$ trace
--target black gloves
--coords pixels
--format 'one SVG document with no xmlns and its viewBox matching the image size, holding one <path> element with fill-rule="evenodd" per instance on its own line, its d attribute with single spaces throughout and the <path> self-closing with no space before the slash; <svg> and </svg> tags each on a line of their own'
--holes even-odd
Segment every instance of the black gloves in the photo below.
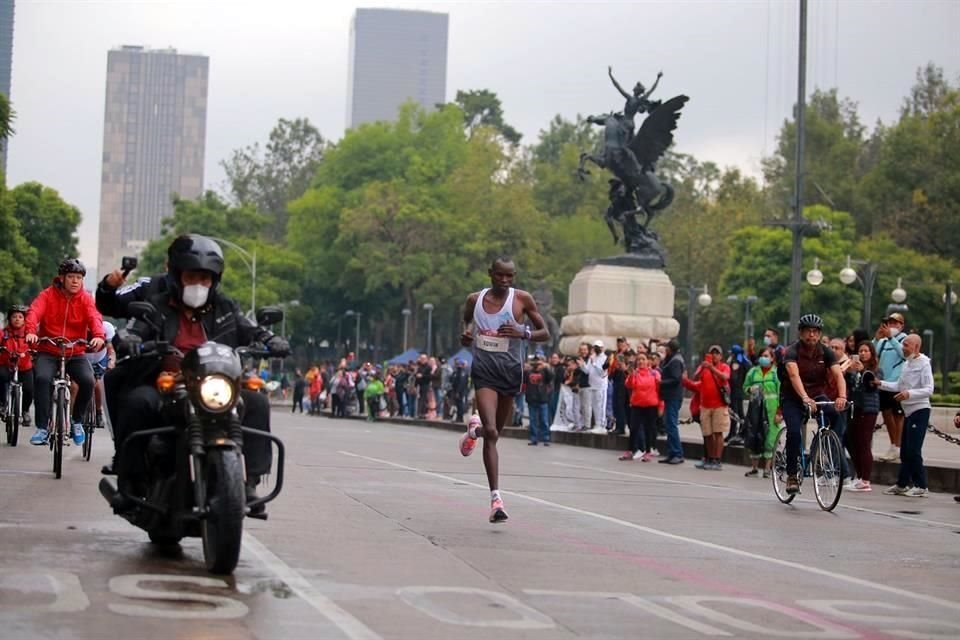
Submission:
<svg viewBox="0 0 960 640">
<path fill-rule="evenodd" d="M 275 335 L 266 342 L 266 346 L 272 355 L 278 357 L 284 357 L 290 354 L 290 346 L 288 342 L 284 337 Z"/>
</svg>

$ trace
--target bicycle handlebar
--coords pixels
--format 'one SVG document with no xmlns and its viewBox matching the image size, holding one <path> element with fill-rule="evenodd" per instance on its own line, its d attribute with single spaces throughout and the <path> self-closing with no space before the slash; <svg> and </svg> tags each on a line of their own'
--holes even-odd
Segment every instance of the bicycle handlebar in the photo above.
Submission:
<svg viewBox="0 0 960 640">
<path fill-rule="evenodd" d="M 48 343 L 58 347 L 64 350 L 78 346 L 89 346 L 89 342 L 84 339 L 78 339 L 71 341 L 67 340 L 64 336 L 53 338 L 47 336 L 38 338 L 37 343 Z"/>
</svg>

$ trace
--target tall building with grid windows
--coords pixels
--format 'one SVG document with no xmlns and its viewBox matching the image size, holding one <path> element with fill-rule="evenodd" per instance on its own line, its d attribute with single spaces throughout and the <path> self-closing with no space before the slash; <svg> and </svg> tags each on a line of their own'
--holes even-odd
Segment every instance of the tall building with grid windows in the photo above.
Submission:
<svg viewBox="0 0 960 640">
<path fill-rule="evenodd" d="M 446 101 L 446 77 L 448 30 L 448 15 L 433 12 L 379 9 L 358 9 L 351 22 L 348 67 L 347 129 L 369 122 L 396 119 L 399 107 L 411 99 L 428 109 Z"/>
<path fill-rule="evenodd" d="M 0 0 L 0 93 L 10 99 L 12 67 L 12 59 L 15 4 L 14 0 Z M 0 172 L 6 174 L 7 150 L 7 141 L 0 141 Z"/>
<path fill-rule="evenodd" d="M 209 60 L 206 56 L 178 54 L 174 49 L 153 50 L 138 46 L 124 46 L 108 52 L 102 166 L 99 235 L 98 274 L 102 275 L 120 266 L 122 256 L 139 254 L 147 243 L 160 236 L 162 219 L 172 214 L 172 195 L 192 200 L 202 194 L 205 145 Z"/>
</svg>

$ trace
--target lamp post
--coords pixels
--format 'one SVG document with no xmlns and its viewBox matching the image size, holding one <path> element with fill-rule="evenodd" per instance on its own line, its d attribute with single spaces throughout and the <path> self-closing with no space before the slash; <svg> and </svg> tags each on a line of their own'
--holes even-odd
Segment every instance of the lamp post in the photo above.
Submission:
<svg viewBox="0 0 960 640">
<path fill-rule="evenodd" d="M 874 262 L 862 260 L 854 260 L 848 254 L 845 265 L 840 271 L 838 275 L 840 282 L 848 286 L 858 281 L 863 288 L 863 303 L 861 315 L 861 321 L 864 329 L 869 329 L 872 325 L 872 297 L 878 271 L 878 265 Z M 814 258 L 814 268 L 806 274 L 807 282 L 813 287 L 819 286 L 824 281 L 824 276 L 819 267 L 819 259 Z M 906 300 L 907 292 L 903 289 L 901 279 L 898 278 L 898 285 L 891 293 L 891 297 L 898 305 Z M 853 265 L 857 265 L 861 269 L 856 269 Z"/>
<path fill-rule="evenodd" d="M 778 321 L 777 326 L 783 335 L 783 343 L 785 346 L 789 345 L 790 323 L 789 321 Z"/>
<path fill-rule="evenodd" d="M 948 374 L 951 368 L 950 356 L 951 340 L 952 314 L 952 308 L 957 302 L 957 294 L 953 289 L 952 282 L 947 282 L 945 286 L 945 291 L 942 297 L 945 309 L 944 342 L 943 352 L 942 369 L 943 382 L 942 383 L 942 393 L 946 395 L 949 391 L 949 381 Z"/>
<path fill-rule="evenodd" d="M 750 295 L 742 298 L 744 305 L 744 339 L 743 346 L 745 350 L 750 337 L 752 336 L 754 328 L 751 316 L 751 306 L 758 301 L 758 297 L 754 295 Z M 741 301 L 741 299 L 738 295 L 727 295 L 727 299 L 734 302 Z"/>
<path fill-rule="evenodd" d="M 924 329 L 922 333 L 928 342 L 928 356 L 930 359 L 931 363 L 935 362 L 934 357 L 934 331 L 930 329 Z"/>
<path fill-rule="evenodd" d="M 408 346 L 408 326 L 409 318 L 412 312 L 409 308 L 403 308 L 401 312 L 403 316 L 403 337 L 402 341 L 403 347 L 402 351 L 406 353 Z"/>
<path fill-rule="evenodd" d="M 706 283 L 703 287 L 697 287 L 689 286 L 681 289 L 686 289 L 688 296 L 686 344 L 685 349 L 687 353 L 687 357 L 693 364 L 693 341 L 695 322 L 696 305 L 703 307 L 709 306 L 712 302 L 712 297 L 709 295 Z"/>
<path fill-rule="evenodd" d="M 433 355 L 432 344 L 432 312 L 435 306 L 431 303 L 425 303 L 422 308 L 427 311 L 428 315 L 427 324 L 427 338 L 426 351 L 429 355 Z"/>
<path fill-rule="evenodd" d="M 354 347 L 357 360 L 360 361 L 360 320 L 362 313 L 351 310 L 347 310 L 343 315 L 347 317 L 356 317 L 355 332 L 355 342 Z"/>
<path fill-rule="evenodd" d="M 256 246 L 255 245 L 252 254 L 233 242 L 222 238 L 210 236 L 211 239 L 217 242 L 235 250 L 239 254 L 241 259 L 251 274 L 251 305 L 250 318 L 255 318 L 256 302 L 256 288 L 257 266 Z"/>
</svg>

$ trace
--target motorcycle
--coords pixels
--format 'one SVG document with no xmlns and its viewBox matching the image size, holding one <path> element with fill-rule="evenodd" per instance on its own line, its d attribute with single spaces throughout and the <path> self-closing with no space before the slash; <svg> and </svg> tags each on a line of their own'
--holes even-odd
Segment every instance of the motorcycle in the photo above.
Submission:
<svg viewBox="0 0 960 640">
<path fill-rule="evenodd" d="M 270 357 L 267 349 L 229 346 L 209 341 L 184 354 L 167 342 L 144 342 L 135 358 L 160 359 L 170 354 L 182 357 L 180 373 L 160 372 L 154 381 L 163 401 L 162 415 L 167 426 L 129 433 L 120 447 L 119 460 L 129 460 L 136 450 L 142 450 L 142 481 L 134 485 L 122 480 L 116 487 L 107 477 L 100 480 L 99 490 L 118 515 L 147 532 L 153 544 L 178 544 L 183 537 L 201 537 L 206 569 L 215 574 L 231 574 L 239 561 L 244 517 L 266 518 L 265 512 L 256 508 L 275 499 L 283 489 L 284 449 L 282 441 L 272 434 L 242 426 L 240 416 L 242 408 L 241 387 L 257 391 L 264 383 L 255 376 L 243 379 L 242 357 Z M 275 484 L 270 494 L 246 502 L 243 444 L 244 437 L 267 438 L 277 447 Z M 131 315 L 154 328 L 157 335 L 162 335 L 152 303 L 136 302 L 130 304 Z M 281 321 L 283 311 L 269 307 L 257 311 L 257 323 L 264 327 Z"/>
</svg>

